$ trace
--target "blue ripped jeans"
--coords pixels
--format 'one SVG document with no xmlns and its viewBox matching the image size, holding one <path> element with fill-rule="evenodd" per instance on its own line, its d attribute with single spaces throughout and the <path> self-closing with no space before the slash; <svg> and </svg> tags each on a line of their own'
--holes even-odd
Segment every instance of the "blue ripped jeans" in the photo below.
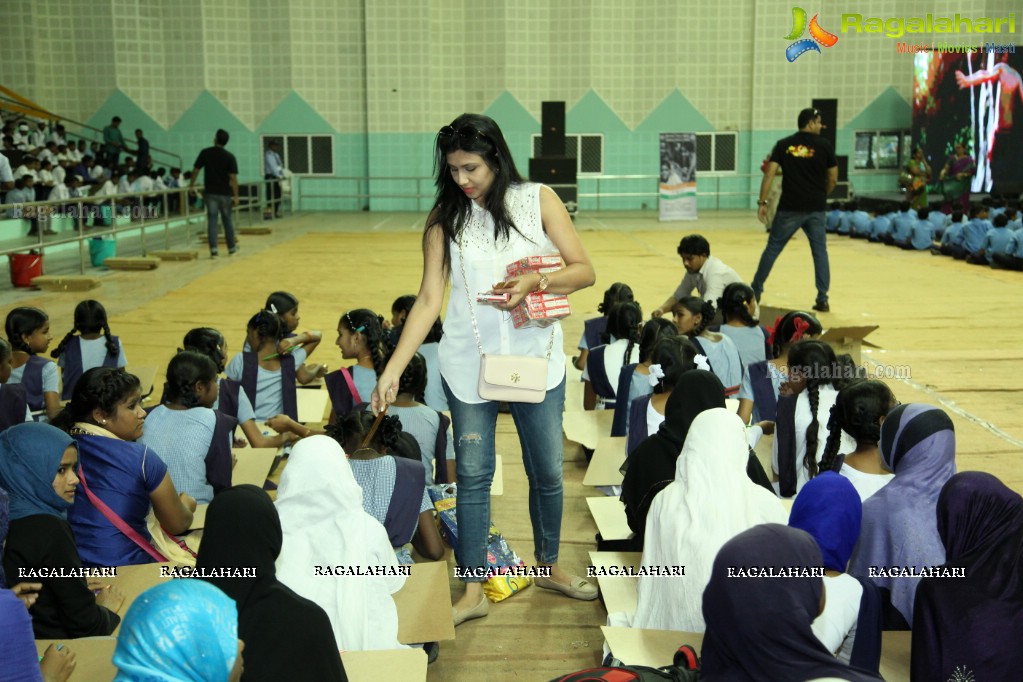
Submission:
<svg viewBox="0 0 1023 682">
<path fill-rule="evenodd" d="M 490 494 L 495 468 L 495 435 L 499 403 L 489 401 L 477 404 L 464 403 L 457 399 L 444 381 L 443 386 L 451 412 L 458 484 L 456 509 L 459 541 L 457 560 L 459 566 L 480 573 L 480 577 L 466 577 L 466 582 L 482 582 L 482 570 L 487 566 L 487 549 L 490 521 Z M 565 396 L 565 379 L 557 387 L 547 391 L 545 400 L 539 404 L 510 403 L 510 409 L 519 437 L 529 488 L 529 512 L 533 530 L 535 559 L 541 564 L 554 564 L 558 560 L 563 504 L 563 457 L 562 424 Z"/>
</svg>

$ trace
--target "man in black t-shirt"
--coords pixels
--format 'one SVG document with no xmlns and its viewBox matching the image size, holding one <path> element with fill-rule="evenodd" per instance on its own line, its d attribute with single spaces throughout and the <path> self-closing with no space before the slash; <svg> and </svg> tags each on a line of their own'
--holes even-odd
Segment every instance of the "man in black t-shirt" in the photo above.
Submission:
<svg viewBox="0 0 1023 682">
<path fill-rule="evenodd" d="M 762 181 L 758 204 L 758 216 L 762 222 L 766 222 L 768 199 L 771 183 L 780 167 L 782 174 L 782 192 L 776 215 L 770 226 L 768 241 L 760 260 L 752 285 L 758 301 L 775 261 L 796 231 L 802 227 L 809 241 L 814 265 L 817 296 L 813 309 L 822 312 L 829 312 L 828 292 L 830 284 L 830 274 L 826 243 L 826 199 L 836 185 L 838 175 L 837 158 L 830 142 L 818 135 L 823 127 L 819 110 L 812 108 L 801 110 L 797 120 L 799 132 L 778 141 L 774 147 Z"/>
<path fill-rule="evenodd" d="M 228 131 L 218 129 L 215 136 L 215 145 L 202 150 L 195 163 L 189 186 L 190 190 L 196 183 L 200 170 L 205 169 L 204 183 L 205 187 L 204 196 L 207 212 L 207 225 L 210 254 L 214 259 L 218 254 L 218 217 L 222 219 L 229 254 L 237 253 L 233 219 L 233 208 L 239 205 L 239 193 L 237 179 L 238 167 L 234 155 L 224 149 L 229 139 Z"/>
</svg>

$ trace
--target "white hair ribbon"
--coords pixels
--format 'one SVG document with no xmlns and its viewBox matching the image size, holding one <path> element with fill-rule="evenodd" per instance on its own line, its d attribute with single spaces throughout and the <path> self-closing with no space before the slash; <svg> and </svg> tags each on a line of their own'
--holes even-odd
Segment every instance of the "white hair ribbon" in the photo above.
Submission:
<svg viewBox="0 0 1023 682">
<path fill-rule="evenodd" d="M 701 354 L 695 355 L 694 361 L 695 367 L 700 370 L 711 371 L 711 368 L 708 357 Z"/>
<path fill-rule="evenodd" d="M 656 387 L 664 376 L 664 372 L 662 366 L 659 364 L 652 364 L 649 368 L 649 381 L 652 386 Z"/>
</svg>

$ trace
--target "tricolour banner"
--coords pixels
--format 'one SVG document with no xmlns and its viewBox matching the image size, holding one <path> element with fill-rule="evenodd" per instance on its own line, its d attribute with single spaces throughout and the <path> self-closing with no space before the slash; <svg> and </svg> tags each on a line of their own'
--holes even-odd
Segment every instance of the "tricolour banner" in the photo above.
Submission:
<svg viewBox="0 0 1023 682">
<path fill-rule="evenodd" d="M 659 219 L 663 221 L 680 220 L 696 220 L 697 214 L 696 168 L 697 164 L 696 147 L 696 135 L 692 133 L 660 133 Z"/>
</svg>

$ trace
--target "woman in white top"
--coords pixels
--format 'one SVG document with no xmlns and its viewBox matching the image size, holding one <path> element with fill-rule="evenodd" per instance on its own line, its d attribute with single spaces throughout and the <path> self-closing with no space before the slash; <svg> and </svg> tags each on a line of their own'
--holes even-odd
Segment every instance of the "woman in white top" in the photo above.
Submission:
<svg viewBox="0 0 1023 682">
<path fill-rule="evenodd" d="M 283 545 L 276 562 L 277 578 L 295 592 L 319 605 L 330 619 L 339 650 L 373 650 L 403 648 L 397 639 L 398 619 L 392 595 L 404 585 L 404 575 L 325 575 L 316 573 L 315 568 L 355 570 L 359 567 L 397 567 L 398 563 L 384 527 L 363 509 L 362 491 L 355 479 L 344 450 L 334 439 L 320 434 L 303 439 L 295 445 L 281 479 L 276 502 L 283 533 Z"/>
<path fill-rule="evenodd" d="M 693 421 L 676 464 L 675 480 L 655 497 L 647 517 L 642 566 L 685 566 L 685 575 L 678 577 L 639 577 L 637 610 L 631 621 L 631 627 L 695 632 L 703 632 L 705 628 L 702 606 L 703 592 L 710 578 L 715 555 L 726 542 L 739 533 L 761 523 L 783 523 L 787 518 L 785 508 L 777 498 L 750 480 L 746 472 L 749 451 L 743 422 L 726 408 L 715 408 L 700 413 Z"/>
<path fill-rule="evenodd" d="M 565 384 L 565 360 L 561 326 L 514 328 L 509 313 L 532 291 L 567 294 L 594 284 L 594 270 L 562 202 L 551 189 L 522 180 L 498 125 L 485 115 L 464 114 L 439 130 L 435 150 L 438 194 L 423 237 L 424 269 L 421 287 L 398 344 L 371 397 L 375 411 L 396 399 L 400 375 L 438 317 L 448 280 L 451 288 L 439 352 L 441 372 L 451 411 L 457 460 L 459 549 L 458 563 L 469 570 L 465 593 L 454 605 L 455 622 L 486 615 L 489 603 L 482 592 L 490 516 L 490 488 L 495 468 L 495 433 L 499 403 L 482 399 L 478 391 L 481 353 L 547 357 L 546 399 L 538 404 L 511 402 L 510 409 L 519 433 L 525 468 L 530 483 L 529 506 L 534 538 L 534 553 L 538 564 L 551 567 L 551 578 L 538 578 L 537 586 L 559 590 L 575 598 L 594 599 L 597 588 L 557 566 L 562 512 L 562 420 Z M 506 267 L 521 258 L 559 253 L 566 266 L 553 273 L 520 275 L 506 282 Z M 479 293 L 496 292 L 509 294 L 507 303 L 481 304 L 475 300 Z"/>
<path fill-rule="evenodd" d="M 830 432 L 820 464 L 821 471 L 829 470 L 836 471 L 850 480 L 859 494 L 861 501 L 866 500 L 890 482 L 895 475 L 883 467 L 879 446 L 881 426 L 886 416 L 898 403 L 888 386 L 879 380 L 854 380 L 839 392 L 828 424 Z M 845 444 L 842 433 L 848 433 L 855 441 L 855 449 L 841 449 Z"/>
</svg>

